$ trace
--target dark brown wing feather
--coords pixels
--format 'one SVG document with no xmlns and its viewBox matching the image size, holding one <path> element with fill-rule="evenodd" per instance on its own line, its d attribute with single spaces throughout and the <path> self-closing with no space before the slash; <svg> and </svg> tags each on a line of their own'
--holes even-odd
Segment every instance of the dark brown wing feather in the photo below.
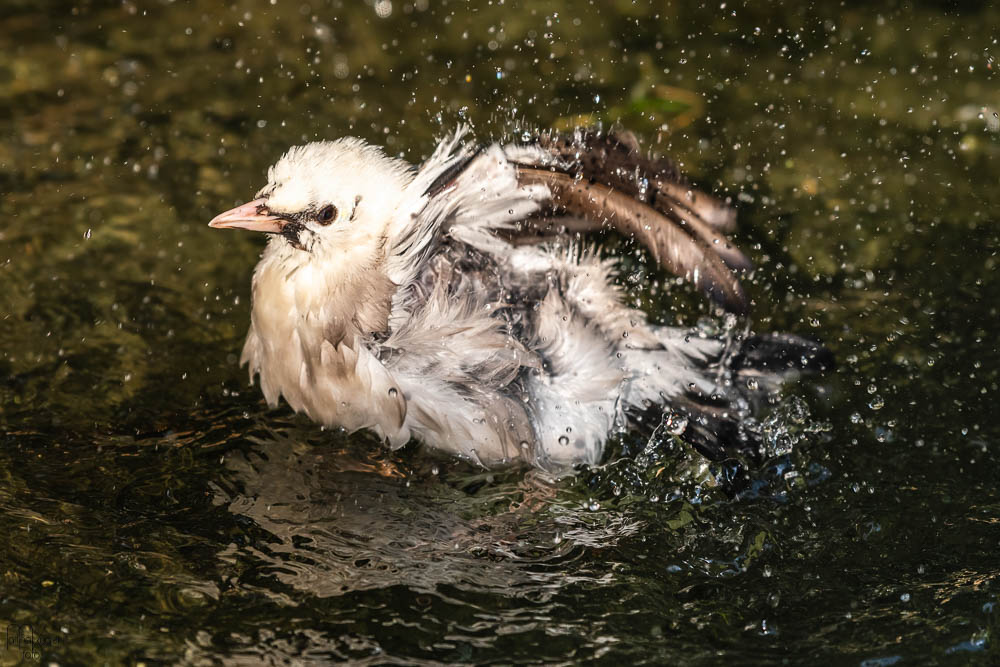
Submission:
<svg viewBox="0 0 1000 667">
<path fill-rule="evenodd" d="M 747 310 L 747 300 L 737 277 L 716 251 L 698 235 L 690 233 L 676 217 L 670 217 L 610 185 L 577 178 L 568 173 L 518 165 L 518 180 L 524 184 L 544 184 L 552 194 L 551 208 L 557 213 L 592 222 L 594 226 L 609 224 L 626 236 L 632 236 L 649 248 L 655 260 L 672 272 L 691 281 L 730 311 L 742 314 Z"/>
<path fill-rule="evenodd" d="M 558 159 L 574 176 L 605 183 L 640 200 L 668 216 L 674 212 L 682 210 L 699 224 L 718 232 L 733 232 L 736 226 L 736 213 L 730 206 L 709 195 L 691 188 L 671 161 L 665 158 L 651 159 L 641 153 L 637 139 L 629 132 L 600 133 L 593 131 L 580 130 L 572 135 L 542 134 L 536 138 L 537 144 Z"/>
<path fill-rule="evenodd" d="M 751 270 L 753 265 L 721 232 L 735 227 L 735 211 L 722 202 L 687 185 L 674 165 L 667 159 L 653 159 L 643 156 L 634 135 L 623 132 L 601 133 L 580 129 L 572 135 L 542 134 L 534 142 L 548 154 L 544 159 L 521 156 L 517 165 L 520 180 L 525 183 L 543 183 L 554 193 L 549 212 L 577 217 L 576 223 L 593 230 L 607 223 L 644 243 L 665 268 L 692 281 L 732 312 L 744 313 L 747 305 L 736 274 Z"/>
</svg>

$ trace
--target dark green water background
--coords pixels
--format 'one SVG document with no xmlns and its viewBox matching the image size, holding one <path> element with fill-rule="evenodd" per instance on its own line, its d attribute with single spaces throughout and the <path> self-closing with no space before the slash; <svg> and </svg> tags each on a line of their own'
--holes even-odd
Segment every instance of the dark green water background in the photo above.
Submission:
<svg viewBox="0 0 1000 667">
<path fill-rule="evenodd" d="M 1000 160 L 1000 9 L 987 3 L 829 3 L 464 2 L 435 0 L 44 3 L 8 0 L 0 8 L 0 634 L 0 662 L 256 664 L 292 661 L 669 664 L 996 664 L 1000 659 L 1000 524 L 997 317 Z M 285 409 L 269 411 L 236 362 L 249 319 L 249 279 L 263 239 L 207 229 L 210 217 L 255 193 L 267 167 L 290 143 L 354 133 L 418 162 L 441 133 L 468 118 L 481 138 L 506 136 L 522 127 L 566 125 L 585 114 L 606 122 L 619 119 L 657 150 L 673 155 L 699 185 L 738 201 L 741 243 L 760 268 L 752 285 L 755 326 L 822 337 L 839 357 L 836 372 L 794 384 L 764 421 L 771 453 L 753 493 L 734 501 L 705 481 L 703 460 L 670 439 L 646 441 L 626 435 L 610 451 L 607 467 L 552 484 L 524 470 L 489 474 L 409 448 L 390 455 L 369 437 L 324 432 Z M 680 287 L 633 294 L 662 321 L 695 322 L 708 308 Z M 607 239 L 638 276 L 645 270 L 628 243 Z"/>
</svg>

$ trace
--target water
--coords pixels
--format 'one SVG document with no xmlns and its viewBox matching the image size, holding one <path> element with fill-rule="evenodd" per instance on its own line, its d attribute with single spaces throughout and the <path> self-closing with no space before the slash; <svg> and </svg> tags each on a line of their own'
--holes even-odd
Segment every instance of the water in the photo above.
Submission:
<svg viewBox="0 0 1000 667">
<path fill-rule="evenodd" d="M 25 663 L 225 662 L 351 660 L 364 663 L 625 661 L 658 664 L 993 664 L 997 659 L 1000 517 L 997 393 L 998 107 L 996 9 L 985 3 L 818 6 L 599 4 L 498 2 L 473 6 L 454 2 L 278 3 L 7 2 L 0 11 L 0 539 L 0 630 L 6 631 L 2 664 Z M 577 122 L 618 120 L 679 161 L 697 183 L 738 201 L 742 244 L 760 267 L 751 285 L 756 328 L 820 336 L 837 353 L 838 370 L 788 387 L 783 401 L 757 417 L 770 454 L 741 498 L 727 496 L 704 461 L 661 428 L 652 443 L 628 434 L 615 443 L 604 466 L 554 484 L 523 470 L 487 473 L 410 449 L 387 454 L 369 437 L 322 431 L 285 409 L 268 411 L 236 362 L 249 317 L 249 279 L 261 239 L 210 231 L 207 220 L 257 191 L 267 166 L 291 143 L 355 133 L 416 162 L 462 117 L 484 138 Z M 638 290 L 635 297 L 660 318 L 692 324 L 708 313 L 701 299 L 673 286 Z M 632 274 L 666 282 L 630 259 Z M 628 245 L 608 238 L 607 249 L 631 255 Z"/>
</svg>

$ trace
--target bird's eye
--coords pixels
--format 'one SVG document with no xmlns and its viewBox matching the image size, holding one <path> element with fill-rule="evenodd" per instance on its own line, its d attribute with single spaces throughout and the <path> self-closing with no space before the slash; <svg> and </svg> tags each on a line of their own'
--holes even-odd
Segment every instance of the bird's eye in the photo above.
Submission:
<svg viewBox="0 0 1000 667">
<path fill-rule="evenodd" d="M 327 225 L 331 223 L 336 216 L 337 210 L 335 206 L 328 204 L 320 209 L 317 214 L 317 221 L 323 225 Z"/>
</svg>

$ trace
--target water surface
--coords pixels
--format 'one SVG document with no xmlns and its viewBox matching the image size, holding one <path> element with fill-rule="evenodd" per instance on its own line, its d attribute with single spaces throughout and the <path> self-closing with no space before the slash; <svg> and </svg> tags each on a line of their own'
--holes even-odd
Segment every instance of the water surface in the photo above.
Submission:
<svg viewBox="0 0 1000 667">
<path fill-rule="evenodd" d="M 998 660 L 1000 533 L 997 316 L 1000 159 L 997 10 L 988 3 L 812 4 L 782 8 L 758 3 L 378 2 L 14 2 L 0 9 L 0 630 L 23 640 L 0 651 L 1 664 L 23 662 L 243 664 L 348 660 L 370 664 L 458 662 L 761 664 L 991 664 Z M 353 133 L 417 162 L 460 120 L 484 139 L 584 121 L 620 122 L 681 163 L 697 184 L 737 203 L 742 221 L 738 240 L 760 267 L 752 284 L 754 329 L 792 331 L 824 339 L 840 360 L 836 372 L 790 385 L 781 403 L 762 416 L 772 457 L 754 471 L 754 490 L 735 500 L 714 485 L 702 458 L 669 438 L 621 437 L 601 467 L 555 483 L 523 470 L 487 473 L 410 448 L 388 454 L 370 436 L 324 432 L 285 408 L 269 411 L 236 362 L 249 319 L 249 279 L 262 239 L 209 230 L 207 219 L 255 193 L 269 164 L 290 144 Z M 630 275 L 660 280 L 660 289 L 634 288 L 633 297 L 662 321 L 689 324 L 713 315 L 701 299 L 650 274 L 627 243 L 607 238 L 606 249 L 627 256 Z"/>
</svg>

